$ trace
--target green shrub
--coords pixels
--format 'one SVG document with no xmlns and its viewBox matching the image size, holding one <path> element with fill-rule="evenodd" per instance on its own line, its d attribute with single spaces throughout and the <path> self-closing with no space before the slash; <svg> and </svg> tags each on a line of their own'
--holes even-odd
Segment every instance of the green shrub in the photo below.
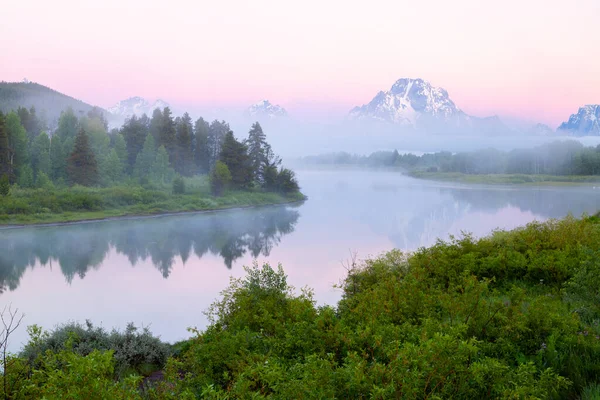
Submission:
<svg viewBox="0 0 600 400">
<path fill-rule="evenodd" d="M 185 192 L 185 183 L 182 177 L 181 176 L 177 176 L 173 181 L 172 185 L 173 187 L 172 188 L 173 194 L 184 194 Z"/>
</svg>

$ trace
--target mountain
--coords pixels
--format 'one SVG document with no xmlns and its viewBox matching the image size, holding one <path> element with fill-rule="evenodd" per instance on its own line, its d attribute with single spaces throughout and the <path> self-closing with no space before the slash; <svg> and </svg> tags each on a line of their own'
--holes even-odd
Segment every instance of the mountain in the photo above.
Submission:
<svg viewBox="0 0 600 400">
<path fill-rule="evenodd" d="M 530 127 L 528 131 L 526 133 L 532 136 L 552 136 L 556 135 L 556 132 L 549 127 L 550 126 L 543 124 L 539 123 Z"/>
<path fill-rule="evenodd" d="M 369 103 L 352 109 L 349 113 L 350 120 L 377 121 L 394 124 L 413 129 L 431 132 L 477 133 L 491 135 L 501 135 L 513 132 L 496 116 L 482 118 L 471 116 L 462 111 L 450 98 L 446 89 L 432 86 L 429 82 L 422 79 L 403 78 L 396 81 L 389 91 L 380 91 Z"/>
<path fill-rule="evenodd" d="M 128 118 L 135 114 L 135 115 L 140 116 L 144 113 L 151 117 L 153 111 L 157 108 L 162 109 L 169 106 L 169 104 L 159 98 L 152 104 L 143 98 L 138 96 L 135 96 L 118 102 L 117 104 L 107 109 L 110 113 L 123 119 Z"/>
<path fill-rule="evenodd" d="M 580 108 L 576 114 L 572 114 L 567 122 L 563 122 L 558 128 L 559 131 L 576 136 L 600 136 L 600 105 L 586 105 Z"/>
<path fill-rule="evenodd" d="M 78 116 L 87 114 L 94 106 L 64 94 L 42 85 L 25 80 L 22 82 L 0 82 L 0 111 L 5 112 L 15 110 L 19 107 L 35 107 L 37 114 L 43 117 L 50 126 L 53 126 L 60 116 L 61 112 L 71 107 Z M 106 117 L 110 120 L 110 116 L 105 110 L 101 110 L 106 113 Z"/>
<path fill-rule="evenodd" d="M 287 111 L 279 105 L 274 105 L 267 100 L 264 100 L 252 105 L 246 110 L 245 114 L 250 117 L 256 118 L 275 119 L 284 117 L 288 117 Z"/>
</svg>

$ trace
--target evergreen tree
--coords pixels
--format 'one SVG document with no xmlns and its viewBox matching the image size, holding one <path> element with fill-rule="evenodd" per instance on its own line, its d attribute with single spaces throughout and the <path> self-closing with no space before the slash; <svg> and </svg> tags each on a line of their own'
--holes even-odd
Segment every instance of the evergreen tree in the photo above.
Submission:
<svg viewBox="0 0 600 400">
<path fill-rule="evenodd" d="M 156 124 L 154 116 L 151 123 L 145 114 L 144 114 L 140 119 L 134 115 L 130 118 L 126 120 L 120 131 L 125 141 L 127 150 L 127 171 L 132 172 L 138 155 L 142 149 L 147 136 L 152 129 L 150 126 Z M 159 115 L 162 120 L 162 113 L 157 108 Z"/>
<path fill-rule="evenodd" d="M 154 138 L 151 134 L 148 134 L 144 143 L 142 151 L 138 154 L 135 165 L 134 170 L 134 175 L 139 178 L 150 178 L 153 166 L 155 162 L 156 154 Z"/>
<path fill-rule="evenodd" d="M 276 191 L 277 189 L 278 168 L 281 163 L 281 159 L 272 152 L 271 146 L 267 144 L 265 148 L 265 156 L 263 161 L 264 163 L 262 168 L 263 178 L 262 185 L 264 189 L 271 191 Z"/>
<path fill-rule="evenodd" d="M 190 176 L 193 171 L 192 164 L 193 166 L 193 131 L 191 119 L 187 111 L 178 121 L 176 129 L 177 133 L 176 171 L 183 176 Z"/>
<path fill-rule="evenodd" d="M 194 128 L 194 136 L 195 140 L 194 145 L 195 150 L 194 155 L 196 170 L 200 173 L 208 173 L 210 169 L 210 157 L 208 149 L 208 144 L 209 124 L 203 118 L 199 118 L 195 123 Z"/>
<path fill-rule="evenodd" d="M 97 183 L 98 179 L 97 161 L 90 146 L 89 139 L 84 129 L 80 129 L 75 139 L 73 150 L 68 159 L 67 171 L 69 179 L 72 184 L 77 184 L 85 186 L 91 186 Z"/>
<path fill-rule="evenodd" d="M 177 148 L 176 131 L 175 123 L 173 119 L 171 111 L 169 107 L 164 107 L 162 115 L 162 122 L 161 129 L 157 146 L 164 146 L 169 154 L 171 165 L 175 167 L 175 160 L 177 156 L 176 152 Z"/>
<path fill-rule="evenodd" d="M 29 163 L 27 134 L 24 128 L 21 124 L 19 117 L 15 112 L 11 112 L 6 116 L 5 125 L 8 136 L 9 146 L 9 161 L 10 165 L 9 178 L 14 182 L 18 178 L 21 168 L 22 168 Z"/>
<path fill-rule="evenodd" d="M 0 178 L 6 176 L 7 178 L 10 174 L 11 169 L 10 166 L 10 158 L 9 143 L 8 134 L 6 130 L 5 123 L 5 117 L 0 110 Z"/>
<path fill-rule="evenodd" d="M 266 137 L 259 123 L 255 122 L 250 129 L 247 142 L 249 159 L 252 167 L 253 179 L 261 184 L 264 184 L 264 170 L 266 159 Z"/>
<path fill-rule="evenodd" d="M 163 125 L 163 115 L 162 111 L 157 107 L 153 112 L 148 126 L 149 130 L 149 133 L 153 136 L 155 143 L 160 143 L 161 132 Z M 144 138 L 145 141 L 145 135 Z"/>
<path fill-rule="evenodd" d="M 252 181 L 252 167 L 247 153 L 247 149 L 246 145 L 236 140 L 231 130 L 225 136 L 222 145 L 220 159 L 228 168 L 231 174 L 232 179 L 232 183 L 235 187 L 242 188 L 248 187 Z"/>
<path fill-rule="evenodd" d="M 291 193 L 298 192 L 300 188 L 299 187 L 294 171 L 286 168 L 282 168 L 279 172 L 277 179 L 278 190 L 283 193 Z"/>
<path fill-rule="evenodd" d="M 21 122 L 27 133 L 28 139 L 29 144 L 40 134 L 42 129 L 41 122 L 37 117 L 35 108 L 33 106 L 28 110 L 23 107 L 18 107 L 17 112 L 20 118 Z"/>
</svg>

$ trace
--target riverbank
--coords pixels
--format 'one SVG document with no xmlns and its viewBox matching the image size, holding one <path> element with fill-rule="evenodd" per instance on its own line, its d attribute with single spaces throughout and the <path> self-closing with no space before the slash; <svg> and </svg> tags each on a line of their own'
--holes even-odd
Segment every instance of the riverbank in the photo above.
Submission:
<svg viewBox="0 0 600 400">
<path fill-rule="evenodd" d="M 9 228 L 34 225 L 52 225 L 130 218 L 197 212 L 203 212 L 239 208 L 285 204 L 305 200 L 305 196 L 298 192 L 284 195 L 277 193 L 258 191 L 229 191 L 222 196 L 216 197 L 198 190 L 193 190 L 189 193 L 176 195 L 163 190 L 137 187 L 89 188 L 77 187 L 68 189 L 17 191 L 10 196 L 0 198 L 0 228 Z"/>
<path fill-rule="evenodd" d="M 563 176 L 553 175 L 538 175 L 516 174 L 468 174 L 449 172 L 439 172 L 411 171 L 406 175 L 419 179 L 473 184 L 522 185 L 572 185 L 595 184 L 600 184 L 600 176 L 589 176 L 567 175 Z"/>
</svg>

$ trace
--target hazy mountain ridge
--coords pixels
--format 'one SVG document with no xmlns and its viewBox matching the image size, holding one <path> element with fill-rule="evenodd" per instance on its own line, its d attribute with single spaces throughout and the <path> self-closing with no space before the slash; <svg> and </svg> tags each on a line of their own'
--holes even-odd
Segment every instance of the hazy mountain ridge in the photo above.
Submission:
<svg viewBox="0 0 600 400">
<path fill-rule="evenodd" d="M 259 118 L 274 119 L 289 117 L 287 111 L 281 106 L 272 104 L 269 100 L 263 100 L 259 102 L 252 105 L 245 111 L 245 115 L 249 117 Z"/>
<path fill-rule="evenodd" d="M 595 104 L 593 105 L 587 105 L 580 107 L 577 113 L 570 116 L 568 121 L 564 122 L 559 126 L 558 130 L 563 131 L 575 136 L 600 136 L 600 105 Z"/>
<path fill-rule="evenodd" d="M 0 111 L 7 113 L 20 107 L 29 108 L 33 106 L 39 115 L 44 117 L 49 125 L 53 125 L 53 121 L 58 120 L 62 111 L 71 107 L 78 116 L 87 114 L 94 106 L 45 86 L 37 83 L 27 81 L 21 82 L 3 82 L 0 82 Z M 102 109 L 105 113 L 107 118 L 111 117 L 106 110 Z"/>
<path fill-rule="evenodd" d="M 153 111 L 157 108 L 162 110 L 166 107 L 171 107 L 168 103 L 160 99 L 158 99 L 152 103 L 149 102 L 145 99 L 139 96 L 135 96 L 121 101 L 107 109 L 110 113 L 123 119 L 128 118 L 135 114 L 135 115 L 140 116 L 144 114 L 151 116 Z"/>
</svg>

